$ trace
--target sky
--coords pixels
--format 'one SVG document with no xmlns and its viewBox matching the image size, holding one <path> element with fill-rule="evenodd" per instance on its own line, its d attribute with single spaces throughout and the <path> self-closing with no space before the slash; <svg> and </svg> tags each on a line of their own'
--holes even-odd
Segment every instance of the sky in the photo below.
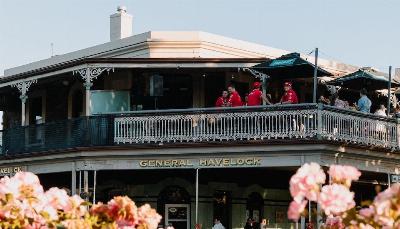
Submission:
<svg viewBox="0 0 400 229">
<path fill-rule="evenodd" d="M 308 53 L 315 47 L 319 48 L 321 57 L 360 66 L 372 66 L 386 72 L 389 65 L 400 68 L 400 28 L 400 0 L 394 0 L 146 0 L 34 0 L 0 0 L 0 77 L 5 69 L 51 57 L 51 43 L 53 43 L 54 54 L 59 55 L 109 41 L 109 15 L 115 12 L 118 5 L 124 5 L 134 17 L 133 30 L 135 34 L 152 30 L 157 31 L 179 30 L 188 31 L 199 30 L 287 50 Z"/>
</svg>

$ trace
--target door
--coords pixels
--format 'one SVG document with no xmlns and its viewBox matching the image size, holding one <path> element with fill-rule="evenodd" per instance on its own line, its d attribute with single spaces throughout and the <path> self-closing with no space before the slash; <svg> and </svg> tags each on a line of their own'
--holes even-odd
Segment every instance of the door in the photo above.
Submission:
<svg viewBox="0 0 400 229">
<path fill-rule="evenodd" d="M 224 227 L 229 229 L 230 228 L 231 216 L 231 193 L 227 191 L 217 190 L 214 194 L 214 207 L 213 211 L 214 219 L 220 219 L 221 222 Z"/>
<path fill-rule="evenodd" d="M 170 226 L 170 225 L 174 227 L 174 229 L 189 229 L 190 225 L 190 205 L 188 204 L 165 204 L 165 227 Z"/>
</svg>

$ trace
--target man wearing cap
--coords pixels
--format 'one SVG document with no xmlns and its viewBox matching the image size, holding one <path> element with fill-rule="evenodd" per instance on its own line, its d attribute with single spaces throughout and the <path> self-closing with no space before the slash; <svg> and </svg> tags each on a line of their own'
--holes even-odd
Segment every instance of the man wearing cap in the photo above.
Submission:
<svg viewBox="0 0 400 229">
<path fill-rule="evenodd" d="M 290 82 L 285 82 L 284 85 L 284 91 L 285 91 L 283 96 L 282 97 L 280 101 L 280 104 L 297 104 L 298 102 L 298 98 L 296 93 L 292 88 L 292 83 Z"/>
<path fill-rule="evenodd" d="M 243 104 L 241 98 L 239 94 L 236 90 L 234 86 L 235 85 L 231 85 L 229 86 L 228 87 L 228 91 L 230 94 L 230 96 L 228 100 L 228 106 L 233 107 L 243 106 Z"/>
<path fill-rule="evenodd" d="M 247 107 L 248 106 L 260 106 L 263 99 L 268 105 L 272 104 L 269 100 L 265 95 L 264 96 L 261 90 L 260 91 L 260 86 L 261 86 L 260 82 L 254 82 L 253 87 L 254 88 L 248 95 Z"/>
</svg>

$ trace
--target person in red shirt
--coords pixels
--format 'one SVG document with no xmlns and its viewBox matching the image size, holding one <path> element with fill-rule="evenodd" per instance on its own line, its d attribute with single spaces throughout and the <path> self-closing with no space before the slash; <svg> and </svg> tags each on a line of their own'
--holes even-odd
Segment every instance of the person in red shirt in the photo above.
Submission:
<svg viewBox="0 0 400 229">
<path fill-rule="evenodd" d="M 228 101 L 228 106 L 233 107 L 243 106 L 243 104 L 240 96 L 233 85 L 231 85 L 228 87 L 228 91 L 230 94 Z"/>
<path fill-rule="evenodd" d="M 216 101 L 215 106 L 218 107 L 227 107 L 228 105 L 228 91 L 224 90 L 222 93 L 222 97 L 221 95 Z"/>
<path fill-rule="evenodd" d="M 249 93 L 248 97 L 247 106 L 260 106 L 263 100 L 268 104 L 272 104 L 269 100 L 265 95 L 264 96 L 261 90 L 260 91 L 260 86 L 261 86 L 260 82 L 256 82 L 253 84 L 253 88 L 255 88 Z"/>
<path fill-rule="evenodd" d="M 298 98 L 296 93 L 292 88 L 292 83 L 290 82 L 285 82 L 284 85 L 284 91 L 285 91 L 283 96 L 282 97 L 280 101 L 280 104 L 297 104 L 298 102 Z"/>
</svg>

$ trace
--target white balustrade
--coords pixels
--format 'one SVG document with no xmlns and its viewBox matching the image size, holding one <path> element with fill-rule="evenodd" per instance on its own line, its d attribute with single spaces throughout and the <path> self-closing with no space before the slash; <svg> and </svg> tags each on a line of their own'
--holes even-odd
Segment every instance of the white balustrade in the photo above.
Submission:
<svg viewBox="0 0 400 229">
<path fill-rule="evenodd" d="M 327 110 L 322 110 L 322 131 L 321 135 L 325 138 L 330 140 L 346 142 L 358 144 L 378 146 L 386 148 L 398 148 L 397 139 L 397 124 L 393 121 L 388 121 L 384 118 L 374 117 L 361 117 L 350 114 L 346 114 Z"/>
<path fill-rule="evenodd" d="M 122 144 L 189 142 L 212 142 L 246 140 L 287 139 L 321 139 L 390 148 L 398 148 L 397 125 L 394 120 L 382 119 L 371 115 L 364 117 L 360 115 L 332 110 L 318 109 L 316 105 L 312 108 L 297 106 L 292 107 L 277 107 L 266 110 L 258 109 L 238 110 L 226 110 L 219 112 L 203 110 L 199 113 L 183 114 L 164 114 L 154 113 L 145 115 L 129 114 L 114 119 L 114 143 Z M 321 120 L 317 120 L 319 116 Z"/>
</svg>

